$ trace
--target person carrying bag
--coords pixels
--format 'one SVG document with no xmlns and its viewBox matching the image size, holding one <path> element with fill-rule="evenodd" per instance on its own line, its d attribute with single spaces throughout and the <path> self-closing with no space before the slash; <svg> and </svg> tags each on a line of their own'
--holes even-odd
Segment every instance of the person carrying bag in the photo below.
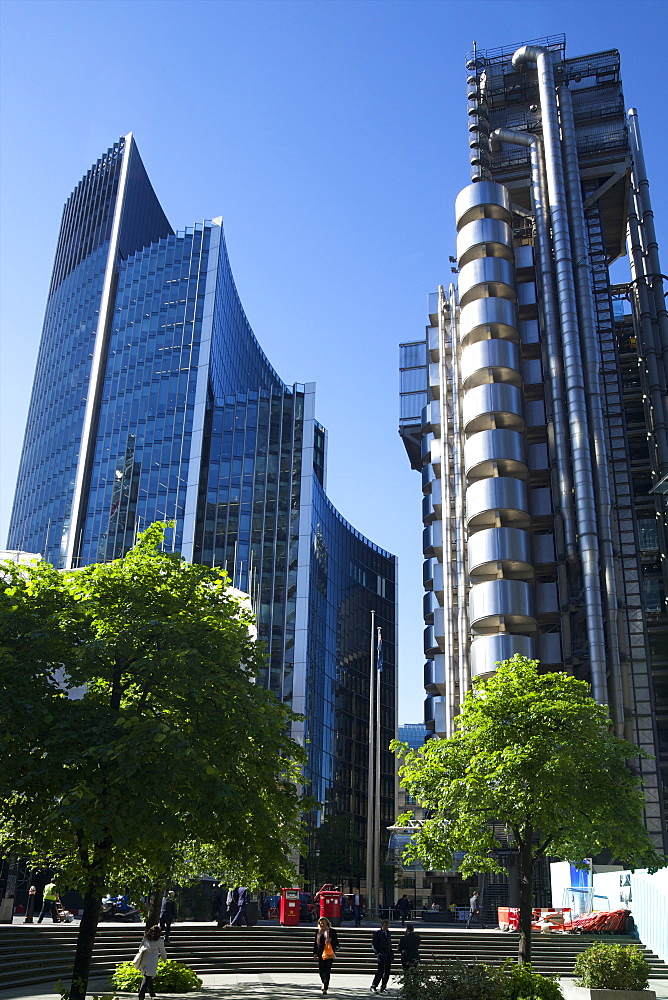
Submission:
<svg viewBox="0 0 668 1000">
<path fill-rule="evenodd" d="M 339 946 L 337 933 L 327 918 L 321 917 L 318 921 L 318 928 L 315 935 L 313 950 L 313 956 L 318 959 L 319 973 L 322 984 L 322 993 L 326 994 L 328 990 L 333 962 Z"/>
<path fill-rule="evenodd" d="M 162 931 L 158 924 L 147 930 L 140 947 L 133 961 L 136 968 L 144 974 L 138 993 L 138 1000 L 144 1000 L 147 991 L 152 998 L 156 996 L 153 981 L 156 974 L 159 960 L 167 961 L 167 954 L 162 939 Z"/>
</svg>

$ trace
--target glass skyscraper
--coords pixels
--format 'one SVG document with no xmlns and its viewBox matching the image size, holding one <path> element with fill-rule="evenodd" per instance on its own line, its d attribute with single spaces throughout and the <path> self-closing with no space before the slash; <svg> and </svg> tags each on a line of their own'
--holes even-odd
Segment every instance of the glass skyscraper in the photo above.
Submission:
<svg viewBox="0 0 668 1000">
<path fill-rule="evenodd" d="M 308 750 L 307 784 L 320 805 L 311 818 L 304 877 L 359 881 L 364 873 L 367 811 L 368 715 L 372 610 L 383 634 L 382 745 L 387 746 L 396 729 L 395 627 L 396 558 L 361 535 L 332 506 L 325 493 L 326 431 L 315 419 L 315 385 L 285 385 L 265 356 L 252 331 L 234 285 L 220 218 L 175 233 L 161 210 L 131 134 L 114 145 L 87 173 L 65 204 L 47 306 L 7 546 L 36 552 L 63 569 L 122 557 L 141 530 L 156 520 L 173 521 L 164 545 L 192 561 L 226 569 L 234 585 L 250 595 L 267 656 L 264 684 L 305 717 L 292 733 Z M 394 811 L 394 764 L 388 750 L 382 760 L 382 819 L 391 824 Z M 343 830 L 347 849 L 343 860 L 339 846 Z"/>
</svg>

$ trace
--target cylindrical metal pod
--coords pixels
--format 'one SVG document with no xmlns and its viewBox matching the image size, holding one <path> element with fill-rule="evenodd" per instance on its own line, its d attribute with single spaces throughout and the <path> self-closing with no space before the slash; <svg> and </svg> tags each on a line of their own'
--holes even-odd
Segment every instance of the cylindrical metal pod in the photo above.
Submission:
<svg viewBox="0 0 668 1000">
<path fill-rule="evenodd" d="M 471 588 L 469 596 L 469 620 L 472 631 L 480 634 L 504 631 L 512 632 L 533 631 L 536 627 L 533 593 L 533 589 L 527 581 L 498 579 L 497 580 L 482 582 Z"/>
<path fill-rule="evenodd" d="M 508 382 L 519 387 L 522 383 L 521 368 L 521 354 L 518 346 L 510 341 L 502 340 L 488 340 L 470 344 L 461 352 L 461 377 L 463 386 L 466 392 L 475 386 L 495 382 Z"/>
<path fill-rule="evenodd" d="M 513 264 L 508 260 L 497 257 L 485 257 L 471 260 L 460 269 L 458 283 L 461 307 L 476 299 L 498 296 L 516 302 L 515 278 Z"/>
<path fill-rule="evenodd" d="M 497 257 L 510 261 L 514 259 L 511 225 L 502 220 L 496 219 L 482 219 L 473 221 L 462 228 L 457 237 L 457 255 L 460 267 L 475 259 L 490 257 Z"/>
<path fill-rule="evenodd" d="M 479 531 L 468 538 L 468 569 L 470 576 L 478 579 L 495 577 L 501 568 L 504 578 L 529 579 L 533 574 L 531 544 L 531 537 L 526 531 L 511 527 L 496 527 Z"/>
<path fill-rule="evenodd" d="M 463 405 L 463 422 L 465 433 L 470 434 L 483 430 L 498 428 L 508 428 L 524 432 L 525 426 L 522 414 L 523 410 L 522 395 L 520 391 L 515 385 L 507 383 L 491 383 L 473 387 L 466 394 Z"/>
<path fill-rule="evenodd" d="M 491 218 L 500 219 L 510 224 L 512 220 L 509 192 L 504 186 L 492 181 L 487 181 L 469 185 L 460 191 L 455 202 L 455 216 L 458 231 L 468 223 L 476 219 Z"/>
<path fill-rule="evenodd" d="M 492 476 L 496 474 L 503 476 L 514 476 L 522 479 L 527 478 L 528 472 L 524 434 L 514 430 L 504 429 L 482 430 L 473 435 L 465 442 L 464 449 L 465 470 L 469 480 Z"/>
<path fill-rule="evenodd" d="M 535 658 L 535 641 L 526 635 L 501 633 L 495 635 L 481 636 L 473 639 L 470 650 L 471 674 L 473 679 L 487 679 L 495 674 L 497 663 L 510 659 L 516 654 L 520 654 L 529 658 Z"/>
<path fill-rule="evenodd" d="M 528 529 L 531 523 L 528 488 L 525 482 L 519 479 L 504 477 L 496 477 L 480 480 L 470 485 L 466 491 L 466 522 L 469 531 L 496 525 L 497 516 L 501 524 Z"/>
<path fill-rule="evenodd" d="M 460 340 L 463 347 L 478 341 L 493 339 L 509 340 L 519 344 L 518 320 L 516 303 L 507 298 L 490 298 L 474 299 L 461 309 L 459 326 Z"/>
</svg>

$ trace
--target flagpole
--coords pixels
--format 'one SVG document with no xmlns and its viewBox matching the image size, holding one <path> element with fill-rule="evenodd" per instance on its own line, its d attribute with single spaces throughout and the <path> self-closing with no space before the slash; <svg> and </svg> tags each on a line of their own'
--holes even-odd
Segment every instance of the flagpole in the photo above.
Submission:
<svg viewBox="0 0 668 1000">
<path fill-rule="evenodd" d="M 381 681 L 382 659 L 381 644 L 382 640 L 381 629 L 377 627 L 376 652 L 376 701 L 375 724 L 375 748 L 376 754 L 375 777 L 375 805 L 374 828 L 374 887 L 379 918 L 381 905 L 380 892 L 380 864 L 381 842 Z"/>
<path fill-rule="evenodd" d="M 368 735 L 369 741 L 368 764 L 367 801 L 367 845 L 366 868 L 366 912 L 370 915 L 374 912 L 375 896 L 373 881 L 374 871 L 375 816 L 374 801 L 374 746 L 375 726 L 374 719 L 375 715 L 374 706 L 375 660 L 375 611 L 371 611 L 370 667 L 369 680 L 369 718 Z"/>
</svg>

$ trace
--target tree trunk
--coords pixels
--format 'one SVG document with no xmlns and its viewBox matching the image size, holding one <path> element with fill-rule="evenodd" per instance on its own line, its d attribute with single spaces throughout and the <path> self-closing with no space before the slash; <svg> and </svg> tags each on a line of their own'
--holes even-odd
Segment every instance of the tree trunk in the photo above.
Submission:
<svg viewBox="0 0 668 1000">
<path fill-rule="evenodd" d="M 152 885 L 147 905 L 146 926 L 147 930 L 159 922 L 162 899 L 166 888 L 167 880 L 166 874 Z"/>
<path fill-rule="evenodd" d="M 526 827 L 523 832 L 523 838 L 520 844 L 519 851 L 520 908 L 519 921 L 520 936 L 518 954 L 518 963 L 523 964 L 531 962 L 531 928 L 533 901 L 533 853 L 532 849 L 533 831 L 531 827 Z"/>
<path fill-rule="evenodd" d="M 84 906 L 77 939 L 69 996 L 69 1000 L 85 1000 L 86 996 L 92 955 L 100 912 L 101 900 L 111 848 L 111 841 L 109 837 L 96 846 L 88 884 L 84 898 Z"/>
</svg>

